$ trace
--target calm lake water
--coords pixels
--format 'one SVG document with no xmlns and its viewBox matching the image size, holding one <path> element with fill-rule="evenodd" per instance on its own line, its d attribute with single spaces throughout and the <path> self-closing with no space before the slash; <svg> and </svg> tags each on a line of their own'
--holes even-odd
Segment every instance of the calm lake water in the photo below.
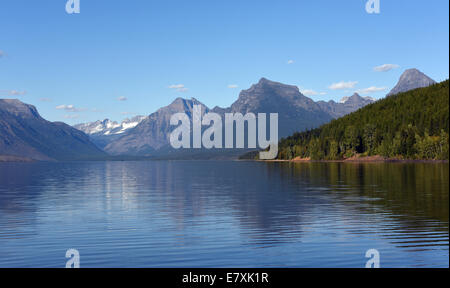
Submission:
<svg viewBox="0 0 450 288">
<path fill-rule="evenodd" d="M 449 164 L 412 164 L 274 163 L 219 161 L 150 161 L 145 162 L 17 163 L 0 163 L 0 267 L 65 267 L 65 252 L 71 248 L 77 249 L 81 256 L 81 267 L 364 267 L 367 260 L 364 255 L 368 249 L 377 249 L 381 256 L 381 267 L 449 267 Z"/>
</svg>

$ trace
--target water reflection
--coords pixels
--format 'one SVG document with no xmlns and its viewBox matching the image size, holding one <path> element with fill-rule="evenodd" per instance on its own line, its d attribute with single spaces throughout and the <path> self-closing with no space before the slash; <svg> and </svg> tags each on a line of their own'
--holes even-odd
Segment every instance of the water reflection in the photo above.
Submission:
<svg viewBox="0 0 450 288">
<path fill-rule="evenodd" d="M 82 250 L 85 265 L 95 267 L 103 266 L 214 267 L 246 266 L 341 267 L 363 267 L 365 250 L 375 248 L 382 250 L 386 267 L 409 266 L 448 267 L 448 213 L 449 165 L 419 163 L 409 164 L 387 163 L 354 164 L 334 163 L 277 163 L 210 161 L 154 161 L 146 162 L 25 163 L 19 164 L 0 163 L 0 266 L 22 266 L 61 267 L 64 263 L 60 256 L 66 249 L 74 247 Z"/>
</svg>

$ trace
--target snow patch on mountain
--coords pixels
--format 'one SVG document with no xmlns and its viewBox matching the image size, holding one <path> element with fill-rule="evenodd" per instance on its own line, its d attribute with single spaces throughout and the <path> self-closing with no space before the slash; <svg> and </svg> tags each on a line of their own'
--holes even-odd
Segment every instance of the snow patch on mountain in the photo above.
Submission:
<svg viewBox="0 0 450 288">
<path fill-rule="evenodd" d="M 94 122 L 78 124 L 73 127 L 89 135 L 115 135 L 122 134 L 131 129 L 135 127 L 140 123 L 148 117 L 146 116 L 137 116 L 130 119 L 126 119 L 120 123 L 107 119 L 103 120 L 99 120 Z"/>
</svg>

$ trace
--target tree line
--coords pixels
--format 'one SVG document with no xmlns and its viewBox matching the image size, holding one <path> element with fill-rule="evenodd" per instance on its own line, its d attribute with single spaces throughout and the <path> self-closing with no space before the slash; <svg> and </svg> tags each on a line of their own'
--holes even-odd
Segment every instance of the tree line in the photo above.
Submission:
<svg viewBox="0 0 450 288">
<path fill-rule="evenodd" d="M 385 98 L 367 106 L 355 112 L 326 124 L 319 128 L 295 134 L 285 139 L 280 140 L 278 158 L 288 160 L 298 157 L 303 158 L 310 158 L 314 160 L 340 160 L 355 156 L 364 156 L 379 155 L 390 158 L 409 159 L 449 160 L 449 80 L 428 87 L 417 89 Z"/>
</svg>

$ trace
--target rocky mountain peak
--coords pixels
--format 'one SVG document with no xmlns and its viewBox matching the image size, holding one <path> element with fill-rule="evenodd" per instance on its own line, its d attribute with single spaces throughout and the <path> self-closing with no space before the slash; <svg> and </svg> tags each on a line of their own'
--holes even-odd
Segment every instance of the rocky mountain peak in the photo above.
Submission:
<svg viewBox="0 0 450 288">
<path fill-rule="evenodd" d="M 386 96 L 391 96 L 400 93 L 409 91 L 415 89 L 420 88 L 427 87 L 436 83 L 435 81 L 417 69 L 413 68 L 414 69 L 409 69 L 404 72 L 401 76 L 397 84 Z"/>
<path fill-rule="evenodd" d="M 46 160 L 44 161 L 54 160 L 91 159 L 98 157 L 104 157 L 106 154 L 95 146 L 89 139 L 87 135 L 61 122 L 51 122 L 46 120 L 40 116 L 36 108 L 32 105 L 26 104 L 16 99 L 0 99 L 0 155 L 18 156 L 36 160 Z"/>
<path fill-rule="evenodd" d="M 351 105 L 355 105 L 364 104 L 361 106 L 364 106 L 371 103 L 375 101 L 375 99 L 369 96 L 363 97 L 359 94 L 356 92 L 351 96 L 347 96 L 342 98 L 339 102 L 341 104 Z"/>
<path fill-rule="evenodd" d="M 40 116 L 35 106 L 28 104 L 26 104 L 17 99 L 0 99 L 0 111 L 2 110 L 16 116 L 31 118 L 40 118 Z"/>
<path fill-rule="evenodd" d="M 166 115 L 166 116 L 170 115 L 174 113 L 185 113 L 189 115 L 192 111 L 194 105 L 198 105 L 202 106 L 203 111 L 209 111 L 209 108 L 201 102 L 194 98 L 188 99 L 183 98 L 179 97 L 174 100 L 171 104 L 160 109 L 156 112 L 153 114 L 149 116 L 152 117 L 159 117 L 162 115 Z"/>
<path fill-rule="evenodd" d="M 303 95 L 297 86 L 289 85 L 269 80 L 265 78 L 261 78 L 257 84 L 253 84 L 249 89 L 240 91 L 238 100 L 232 104 L 231 109 L 234 112 L 246 113 L 253 111 L 263 111 L 268 112 L 277 110 L 278 111 L 283 111 L 290 107 L 291 108 L 296 107 L 311 111 L 318 111 L 320 109 L 313 100 Z"/>
</svg>

